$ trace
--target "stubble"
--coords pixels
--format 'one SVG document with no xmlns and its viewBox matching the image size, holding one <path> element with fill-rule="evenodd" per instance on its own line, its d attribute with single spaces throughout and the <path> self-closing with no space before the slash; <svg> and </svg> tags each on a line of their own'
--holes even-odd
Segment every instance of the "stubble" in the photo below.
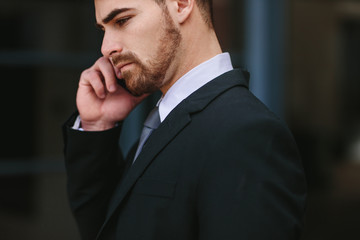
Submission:
<svg viewBox="0 0 360 240">
<path fill-rule="evenodd" d="M 163 20 L 162 31 L 155 55 L 153 58 L 145 62 L 141 61 L 137 55 L 132 52 L 128 52 L 118 55 L 113 56 L 112 59 L 115 66 L 119 63 L 129 62 L 135 65 L 132 70 L 129 70 L 122 72 L 122 76 L 129 91 L 134 95 L 139 96 L 147 93 L 151 93 L 156 91 L 171 81 L 171 79 L 165 79 L 165 76 L 177 53 L 181 40 L 181 33 L 176 27 L 170 16 L 168 9 L 164 6 L 163 11 Z"/>
</svg>

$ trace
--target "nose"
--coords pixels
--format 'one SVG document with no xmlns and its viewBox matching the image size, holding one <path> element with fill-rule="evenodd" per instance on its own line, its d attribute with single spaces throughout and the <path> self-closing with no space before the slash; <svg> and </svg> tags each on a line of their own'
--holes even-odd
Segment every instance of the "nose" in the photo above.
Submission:
<svg viewBox="0 0 360 240">
<path fill-rule="evenodd" d="M 105 32 L 104 35 L 101 48 L 101 53 L 102 51 L 103 56 L 108 57 L 115 53 L 119 53 L 122 51 L 122 47 L 120 43 L 118 38 L 116 38 L 113 34 Z"/>
</svg>

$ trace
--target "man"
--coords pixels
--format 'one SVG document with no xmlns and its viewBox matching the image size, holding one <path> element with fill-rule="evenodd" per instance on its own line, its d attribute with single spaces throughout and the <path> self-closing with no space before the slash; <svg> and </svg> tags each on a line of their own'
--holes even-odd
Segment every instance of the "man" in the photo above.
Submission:
<svg viewBox="0 0 360 240">
<path fill-rule="evenodd" d="M 95 0 L 96 18 L 97 24 L 104 32 L 102 51 L 103 56 L 81 75 L 77 96 L 78 114 L 74 115 L 64 126 L 65 152 L 70 203 L 83 239 L 209 240 L 232 239 L 298 239 L 301 231 L 306 189 L 303 171 L 295 144 L 287 128 L 258 100 L 249 92 L 246 77 L 242 71 L 233 69 L 229 55 L 222 52 L 211 22 L 211 0 Z M 152 126 L 151 135 L 137 145 L 124 160 L 118 148 L 118 141 L 124 119 L 147 95 L 160 89 L 163 95 L 150 119 L 158 119 L 159 126 Z M 124 79 L 127 90 L 118 84 L 117 79 Z"/>
</svg>

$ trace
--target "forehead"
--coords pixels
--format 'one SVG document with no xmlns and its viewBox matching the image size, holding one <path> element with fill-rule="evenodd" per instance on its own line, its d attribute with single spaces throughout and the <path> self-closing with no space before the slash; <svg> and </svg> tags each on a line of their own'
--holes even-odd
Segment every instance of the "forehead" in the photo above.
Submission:
<svg viewBox="0 0 360 240">
<path fill-rule="evenodd" d="M 128 8 L 142 10 L 140 9 L 146 10 L 146 9 L 150 10 L 152 5 L 156 4 L 155 0 L 94 0 L 96 14 L 96 18 L 98 19 L 102 19 L 110 12 L 115 9 Z"/>
<path fill-rule="evenodd" d="M 143 4 L 149 0 L 94 0 L 95 8 L 103 7 L 118 6 L 127 6 L 139 4 Z"/>
</svg>

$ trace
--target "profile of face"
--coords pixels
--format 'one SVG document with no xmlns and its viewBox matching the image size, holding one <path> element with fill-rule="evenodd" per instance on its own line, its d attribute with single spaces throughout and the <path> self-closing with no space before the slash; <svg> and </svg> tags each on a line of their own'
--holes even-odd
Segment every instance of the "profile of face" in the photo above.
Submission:
<svg viewBox="0 0 360 240">
<path fill-rule="evenodd" d="M 153 92 L 168 84 L 171 79 L 165 77 L 177 54 L 181 40 L 181 34 L 179 30 L 175 25 L 166 6 L 161 6 L 153 0 L 95 0 L 95 4 L 97 23 L 104 31 L 104 36 L 102 46 L 102 54 L 112 60 L 114 67 L 121 72 L 121 76 L 125 81 L 126 86 L 133 95 L 140 95 Z"/>
</svg>

